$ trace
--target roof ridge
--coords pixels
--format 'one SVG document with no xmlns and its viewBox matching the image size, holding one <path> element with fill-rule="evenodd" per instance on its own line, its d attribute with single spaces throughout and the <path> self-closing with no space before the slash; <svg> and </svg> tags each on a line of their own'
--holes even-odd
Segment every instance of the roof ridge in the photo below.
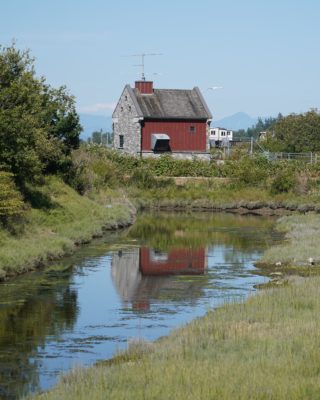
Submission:
<svg viewBox="0 0 320 400">
<path fill-rule="evenodd" d="M 163 118 L 170 119 L 175 118 L 190 119 L 212 119 L 211 113 L 207 106 L 205 101 L 198 88 L 195 87 L 191 89 L 154 89 L 153 94 L 141 94 L 138 89 L 135 88 L 131 89 L 132 93 L 140 107 L 144 118 Z"/>
<path fill-rule="evenodd" d="M 180 91 L 193 91 L 194 89 L 195 88 L 191 89 L 174 89 L 170 88 L 172 89 L 168 88 L 155 88 L 157 89 L 153 89 L 157 91 L 160 90 L 165 90 Z"/>
</svg>

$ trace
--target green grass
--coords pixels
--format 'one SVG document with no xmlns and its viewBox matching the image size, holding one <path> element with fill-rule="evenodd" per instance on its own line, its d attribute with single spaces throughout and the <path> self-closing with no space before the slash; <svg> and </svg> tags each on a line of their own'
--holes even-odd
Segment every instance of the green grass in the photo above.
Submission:
<svg viewBox="0 0 320 400">
<path fill-rule="evenodd" d="M 173 184 L 166 187 L 149 189 L 141 189 L 131 186 L 126 189 L 129 196 L 138 208 L 158 208 L 213 209 L 223 209 L 245 207 L 250 208 L 254 203 L 257 208 L 287 208 L 288 210 L 301 208 L 301 212 L 306 207 L 317 207 L 320 211 L 320 193 L 316 192 L 306 195 L 298 195 L 294 192 L 283 193 L 275 195 L 270 193 L 268 188 L 253 186 L 241 186 L 232 182 L 227 182 L 223 179 L 212 178 L 205 181 L 190 181 L 183 186 L 178 186 Z"/>
<path fill-rule="evenodd" d="M 217 310 L 208 312 L 206 316 L 196 320 L 154 344 L 139 342 L 132 345 L 126 354 L 121 354 L 113 360 L 88 369 L 76 369 L 70 374 L 63 377 L 58 385 L 52 391 L 36 396 L 36 400 L 105 399 L 169 399 L 173 400 L 216 399 L 318 399 L 320 383 L 320 321 L 318 317 L 320 310 L 320 278 L 312 278 L 281 289 L 266 292 L 250 298 L 244 303 L 227 305 Z"/>
<path fill-rule="evenodd" d="M 77 193 L 57 178 L 52 177 L 47 179 L 46 183 L 43 187 L 37 188 L 37 196 L 46 200 L 48 204 L 46 208 L 30 208 L 26 213 L 24 226 L 20 233 L 13 234 L 4 228 L 0 228 L 0 278 L 2 279 L 31 270 L 38 266 L 46 264 L 49 260 L 57 258 L 74 251 L 77 245 L 90 241 L 95 236 L 99 236 L 106 229 L 130 223 L 130 211 L 127 205 L 114 203 L 107 207 Z"/>
</svg>

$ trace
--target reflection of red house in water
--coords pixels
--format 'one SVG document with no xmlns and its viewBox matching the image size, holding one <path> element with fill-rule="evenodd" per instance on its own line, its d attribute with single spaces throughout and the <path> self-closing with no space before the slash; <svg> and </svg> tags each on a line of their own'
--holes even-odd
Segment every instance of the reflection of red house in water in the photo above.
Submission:
<svg viewBox="0 0 320 400">
<path fill-rule="evenodd" d="M 158 302 L 165 301 L 167 295 L 171 298 L 173 292 L 175 299 L 180 298 L 187 299 L 201 294 L 201 284 L 198 279 L 175 279 L 172 275 L 203 275 L 207 267 L 207 251 L 205 248 L 191 249 L 186 248 L 172 249 L 164 252 L 144 247 L 135 249 L 128 251 L 121 251 L 113 253 L 111 273 L 113 281 L 122 300 L 126 303 L 131 303 L 133 309 L 137 311 L 146 312 L 150 309 L 150 302 L 154 301 Z"/>
<path fill-rule="evenodd" d="M 184 248 L 176 249 L 172 249 L 167 252 L 161 252 L 150 248 L 142 247 L 140 250 L 140 263 L 139 268 L 142 275 L 148 275 L 148 276 L 177 274 L 186 275 L 196 275 L 203 274 L 205 269 L 205 248 L 191 249 Z"/>
</svg>

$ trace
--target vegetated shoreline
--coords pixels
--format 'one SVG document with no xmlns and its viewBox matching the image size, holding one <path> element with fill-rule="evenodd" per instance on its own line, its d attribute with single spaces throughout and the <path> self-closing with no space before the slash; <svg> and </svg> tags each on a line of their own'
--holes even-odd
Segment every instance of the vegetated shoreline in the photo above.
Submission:
<svg viewBox="0 0 320 400">
<path fill-rule="evenodd" d="M 288 274 L 312 276 L 320 273 L 317 265 L 320 260 L 320 254 L 310 253 L 315 244 L 312 239 L 320 237 L 320 217 L 317 204 L 291 204 L 279 201 L 241 201 L 222 206 L 199 199 L 192 207 L 170 200 L 170 204 L 161 201 L 138 204 L 138 210 L 156 209 L 175 211 L 217 211 L 270 215 L 283 215 L 276 227 L 287 236 L 288 242 L 269 249 L 257 264 L 266 274 L 276 274 L 270 283 L 287 283 L 281 290 L 273 290 L 254 296 L 244 303 L 226 305 L 178 329 L 168 336 L 154 343 L 137 342 L 130 345 L 128 351 L 88 369 L 79 369 L 63 377 L 60 383 L 51 391 L 35 396 L 39 399 L 87 399 L 103 399 L 107 392 L 109 398 L 160 398 L 185 399 L 218 397 L 228 399 L 236 396 L 241 399 L 252 398 L 260 399 L 262 392 L 277 398 L 304 398 L 309 393 L 315 393 L 317 386 L 313 379 L 312 368 L 306 365 L 299 367 L 308 354 L 316 364 L 320 359 L 313 352 L 319 326 L 314 328 L 306 340 L 304 334 L 305 326 L 310 326 L 320 310 L 320 302 L 312 296 L 319 289 L 320 279 L 316 277 L 304 281 L 288 278 Z M 250 385 L 244 384 L 252 369 L 256 371 Z M 179 376 L 178 382 L 172 382 L 170 376 L 176 371 Z M 284 373 L 289 358 L 292 364 L 290 371 Z M 294 350 L 295 346 L 305 349 L 303 354 Z M 187 382 L 193 382 L 191 391 L 186 389 Z M 170 396 L 165 390 L 173 384 Z M 311 371 L 309 375 L 301 374 L 301 370 Z M 203 365 L 213 374 L 204 373 Z M 161 369 L 167 372 L 159 379 Z M 282 332 L 291 336 L 289 342 Z M 200 373 L 194 373 L 200 369 L 203 373 L 202 378 Z M 252 363 L 247 363 L 248 357 L 252 359 Z M 301 320 L 301 326 L 295 322 Z"/>
<path fill-rule="evenodd" d="M 51 177 L 41 189 L 41 196 L 46 197 L 48 201 L 52 203 L 47 209 L 41 209 L 33 208 L 27 211 L 24 224 L 22 224 L 21 231 L 13 235 L 6 229 L 0 228 L 0 283 L 15 277 L 47 266 L 53 261 L 71 254 L 81 245 L 89 243 L 92 239 L 103 236 L 104 232 L 123 228 L 133 224 L 136 214 L 134 206 L 125 198 L 108 199 L 108 204 L 101 204 L 85 196 L 81 196 L 67 185 L 57 178 Z M 16 229 L 21 228 L 18 223 Z"/>
<path fill-rule="evenodd" d="M 320 208 L 318 204 L 301 204 L 283 201 L 249 201 L 241 200 L 223 204 L 201 198 L 193 200 L 180 201 L 162 199 L 145 202 L 143 198 L 131 200 L 136 203 L 136 208 L 127 198 L 117 199 L 112 204 L 102 205 L 84 196 L 80 196 L 69 187 L 56 179 L 51 178 L 44 191 L 51 189 L 52 185 L 58 185 L 54 197 L 59 206 L 59 191 L 64 194 L 67 190 L 69 198 L 72 193 L 80 207 L 89 202 L 89 206 L 94 214 L 103 211 L 99 218 L 83 218 L 83 222 L 87 224 L 85 232 L 71 230 L 70 235 L 63 233 L 64 238 L 69 243 L 62 243 L 56 248 L 52 250 L 50 240 L 33 258 L 28 252 L 20 254 L 21 261 L 11 269 L 10 260 L 3 263 L 3 255 L 6 251 L 6 246 L 2 245 L 0 252 L 0 283 L 19 275 L 45 267 L 50 263 L 74 252 L 78 246 L 89 243 L 92 239 L 102 236 L 105 231 L 119 229 L 133 224 L 137 211 L 155 210 L 160 211 L 177 211 L 222 212 L 235 213 L 243 215 L 282 216 L 291 214 L 320 213 Z M 55 223 L 59 223 L 59 215 L 57 220 L 50 224 L 44 224 L 32 239 L 41 243 L 43 236 L 56 236 L 56 230 Z M 256 263 L 258 267 L 271 273 L 279 269 L 273 260 L 269 262 L 264 261 Z M 81 215 L 72 208 L 63 211 L 77 218 L 76 225 L 81 221 Z M 19 241 L 25 240 L 24 235 L 19 235 L 14 244 L 20 253 Z M 72 227 L 74 220 L 67 224 Z M 61 227 L 60 231 L 66 228 L 66 224 Z M 2 238 L 0 235 L 0 240 L 3 244 Z M 277 262 L 281 262 L 281 258 Z"/>
<path fill-rule="evenodd" d="M 151 204 L 144 205 L 142 208 L 146 210 L 169 211 L 191 211 L 224 212 L 240 214 L 244 215 L 248 214 L 266 216 L 278 216 L 289 215 L 295 212 L 301 213 L 314 212 L 320 213 L 320 208 L 318 205 L 310 204 L 305 204 L 301 205 L 297 204 L 290 204 L 268 201 L 270 202 L 254 201 L 247 202 L 245 201 L 241 201 L 224 205 L 221 205 L 200 200 L 195 200 L 192 204 L 188 203 L 184 204 L 180 202 L 175 203 L 170 201 L 162 201 Z"/>
</svg>

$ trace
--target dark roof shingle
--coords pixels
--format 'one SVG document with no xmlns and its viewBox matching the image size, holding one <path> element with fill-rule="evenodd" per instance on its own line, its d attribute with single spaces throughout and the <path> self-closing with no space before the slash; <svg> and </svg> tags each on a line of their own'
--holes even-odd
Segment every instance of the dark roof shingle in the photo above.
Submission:
<svg viewBox="0 0 320 400">
<path fill-rule="evenodd" d="M 133 92 L 144 118 L 181 119 L 211 119 L 212 117 L 210 112 L 198 88 L 195 88 L 191 90 L 165 89 L 154 89 L 153 94 L 141 94 L 138 89 L 133 89 Z"/>
</svg>

